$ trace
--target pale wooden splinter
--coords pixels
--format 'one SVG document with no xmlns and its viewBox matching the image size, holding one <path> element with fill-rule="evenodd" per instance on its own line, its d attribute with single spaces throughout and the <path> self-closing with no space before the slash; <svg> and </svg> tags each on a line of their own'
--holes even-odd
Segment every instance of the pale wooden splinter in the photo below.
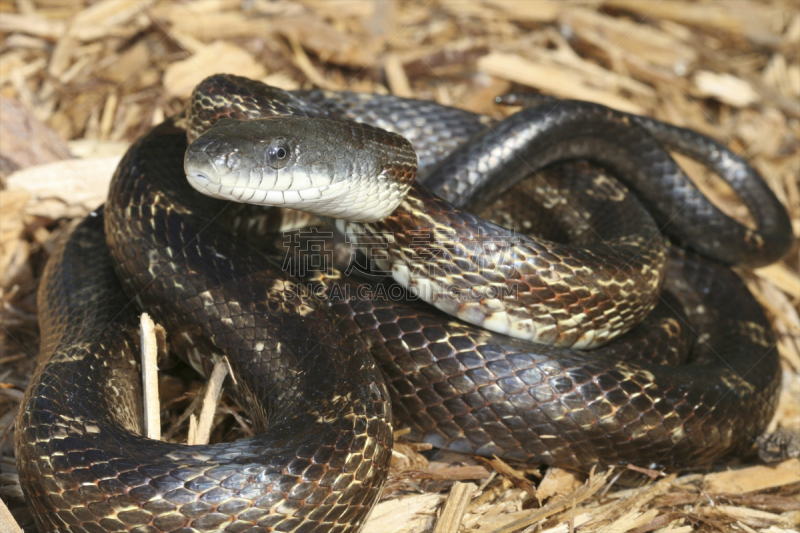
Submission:
<svg viewBox="0 0 800 533">
<path fill-rule="evenodd" d="M 228 363 L 224 359 L 216 362 L 211 375 L 205 389 L 202 407 L 198 418 L 193 415 L 190 418 L 189 432 L 187 440 L 187 444 L 192 445 L 207 444 L 209 441 L 214 415 L 216 411 L 218 401 L 221 395 L 223 382 L 228 374 Z"/>
<path fill-rule="evenodd" d="M 470 483 L 456 482 L 452 487 L 450 492 L 435 528 L 434 533 L 458 533 L 462 521 L 468 505 L 476 488 L 476 484 Z"/>
<path fill-rule="evenodd" d="M 11 533 L 22 533 L 22 530 L 17 523 L 3 501 L 0 499 L 0 531 Z"/>
<path fill-rule="evenodd" d="M 140 318 L 141 351 L 144 406 L 144 428 L 146 437 L 157 440 L 161 440 L 160 402 L 158 390 L 158 369 L 157 365 L 158 347 L 156 333 L 156 326 L 147 313 L 143 313 Z M 222 392 L 222 385 L 225 378 L 230 372 L 230 364 L 226 357 L 216 363 L 205 389 L 202 406 L 199 418 L 190 414 L 187 444 L 192 445 L 205 444 L 209 442 L 214 416 L 218 402 Z"/>
<path fill-rule="evenodd" d="M 140 329 L 144 410 L 144 424 L 145 436 L 150 439 L 161 440 L 160 402 L 158 388 L 158 370 L 157 363 L 158 349 L 154 323 L 147 313 L 142 313 L 140 320 Z"/>
</svg>

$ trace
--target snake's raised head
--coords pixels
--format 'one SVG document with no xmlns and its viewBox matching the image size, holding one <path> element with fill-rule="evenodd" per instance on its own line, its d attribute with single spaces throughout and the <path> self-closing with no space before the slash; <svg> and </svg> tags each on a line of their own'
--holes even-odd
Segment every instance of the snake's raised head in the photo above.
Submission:
<svg viewBox="0 0 800 533">
<path fill-rule="evenodd" d="M 321 118 L 281 116 L 254 120 L 221 120 L 190 145 L 185 155 L 184 168 L 189 183 L 201 193 L 214 197 L 244 203 L 290 207 L 318 215 L 364 222 L 381 220 L 393 212 L 404 198 L 413 181 L 417 166 L 417 158 L 409 141 L 398 135 L 366 125 Z"/>
</svg>

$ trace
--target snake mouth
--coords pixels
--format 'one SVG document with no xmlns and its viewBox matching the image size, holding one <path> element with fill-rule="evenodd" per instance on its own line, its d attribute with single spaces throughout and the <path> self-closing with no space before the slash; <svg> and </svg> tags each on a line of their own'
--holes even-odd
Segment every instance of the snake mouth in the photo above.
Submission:
<svg viewBox="0 0 800 533">
<path fill-rule="evenodd" d="M 184 172 L 189 183 L 195 190 L 207 196 L 238 202 L 270 206 L 289 206 L 301 209 L 315 205 L 324 195 L 329 203 L 348 191 L 347 182 L 328 183 L 323 185 L 313 186 L 314 176 L 297 176 L 295 172 L 285 176 L 265 175 L 261 168 L 241 168 L 235 171 L 230 171 L 224 166 L 220 167 L 212 156 L 206 151 L 207 145 L 189 147 L 184 158 Z"/>
<path fill-rule="evenodd" d="M 205 195 L 221 199 L 245 203 L 272 206 L 291 206 L 301 209 L 325 196 L 329 201 L 346 192 L 348 183 L 333 183 L 324 176 L 317 175 L 302 167 L 287 169 L 271 170 L 263 165 L 258 165 L 257 160 L 248 150 L 231 146 L 225 141 L 221 141 L 213 136 L 202 136 L 187 149 L 184 158 L 184 172 L 187 180 L 194 189 Z"/>
<path fill-rule="evenodd" d="M 194 188 L 201 192 L 208 190 L 213 190 L 215 186 L 221 186 L 222 182 L 219 171 L 216 166 L 213 160 L 205 151 L 199 150 L 193 150 L 190 148 L 186 153 L 184 159 L 184 171 L 188 181 Z"/>
<path fill-rule="evenodd" d="M 187 178 L 191 184 L 192 183 L 195 188 L 199 188 L 208 189 L 210 185 L 212 185 L 215 183 L 205 173 L 197 171 L 191 173 L 187 172 Z"/>
<path fill-rule="evenodd" d="M 344 188 L 335 184 L 297 189 L 273 190 L 250 186 L 247 179 L 241 180 L 234 179 L 227 183 L 219 174 L 208 168 L 196 168 L 187 164 L 185 170 L 187 180 L 193 188 L 204 195 L 230 201 L 268 206 L 282 206 L 300 208 L 312 204 L 324 196 L 335 197 L 341 196 L 335 190 Z"/>
</svg>

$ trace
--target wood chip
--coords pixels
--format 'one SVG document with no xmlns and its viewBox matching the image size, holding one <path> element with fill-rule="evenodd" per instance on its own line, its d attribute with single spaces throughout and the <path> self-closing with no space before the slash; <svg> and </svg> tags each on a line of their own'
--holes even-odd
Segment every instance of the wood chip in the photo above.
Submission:
<svg viewBox="0 0 800 533">
<path fill-rule="evenodd" d="M 710 493 L 731 494 L 739 494 L 773 488 L 800 482 L 800 459 L 790 459 L 772 466 L 755 466 L 723 472 L 710 474 L 705 477 L 705 490 Z"/>
<path fill-rule="evenodd" d="M 118 95 L 116 91 L 112 91 L 108 96 L 105 103 L 101 117 L 100 126 L 100 138 L 106 140 L 109 138 L 113 127 L 116 115 L 118 103 Z"/>
<path fill-rule="evenodd" d="M 456 482 L 451 488 L 450 493 L 447 499 L 434 529 L 434 533 L 458 533 L 468 504 L 476 488 L 476 484 Z"/>
<path fill-rule="evenodd" d="M 563 3 L 556 0 L 538 0 L 535 2 L 520 2 L 517 0 L 483 0 L 487 5 L 507 14 L 509 18 L 520 21 L 535 22 L 549 22 L 555 20 Z"/>
<path fill-rule="evenodd" d="M 587 75 L 559 67 L 538 64 L 516 55 L 494 52 L 480 58 L 477 63 L 478 68 L 490 75 L 534 88 L 561 98 L 578 99 L 594 101 L 622 111 L 634 113 L 643 113 L 645 108 L 615 94 L 595 89 L 587 85 Z"/>
<path fill-rule="evenodd" d="M 166 20 L 169 26 L 183 36 L 190 39 L 192 43 L 201 43 L 210 44 L 214 42 L 222 43 L 224 39 L 246 38 L 256 36 L 263 38 L 271 37 L 273 29 L 271 20 L 259 17 L 253 17 L 240 10 L 204 11 L 196 7 L 205 4 L 214 4 L 206 1 L 193 3 L 161 2 L 152 8 L 152 12 L 157 18 Z M 214 72 L 220 72 L 220 66 Z M 184 43 L 183 38 L 179 42 Z"/>
<path fill-rule="evenodd" d="M 411 445 L 404 443 L 395 441 L 392 452 L 391 466 L 395 468 L 405 470 L 425 470 L 428 466 L 428 460 Z"/>
<path fill-rule="evenodd" d="M 537 488 L 536 497 L 540 504 L 544 501 L 554 496 L 564 496 L 571 493 L 576 489 L 583 484 L 582 477 L 571 471 L 555 467 L 552 467 L 547 470 L 543 479 Z"/>
<path fill-rule="evenodd" d="M 7 533 L 22 533 L 22 530 L 17 523 L 3 501 L 0 499 L 0 531 Z"/>
<path fill-rule="evenodd" d="M 693 26 L 708 28 L 734 33 L 753 32 L 770 24 L 768 15 L 761 13 L 757 10 L 744 8 L 749 3 L 741 2 L 739 9 L 731 9 L 726 4 L 712 3 L 694 3 L 675 0 L 662 0 L 656 3 L 644 2 L 636 0 L 608 0 L 603 4 L 608 7 L 627 10 L 649 19 L 665 19 Z"/>
<path fill-rule="evenodd" d="M 315 15 L 309 13 L 299 17 L 289 17 L 280 20 L 275 29 L 280 34 L 289 40 L 294 39 L 305 49 L 317 56 L 323 61 L 350 67 L 363 68 L 375 64 L 378 51 L 382 48 L 383 41 L 380 37 L 367 40 L 359 40 L 355 36 L 339 31 L 336 27 L 326 23 Z"/>
<path fill-rule="evenodd" d="M 363 533 L 418 533 L 424 531 L 428 531 L 435 517 L 435 510 L 444 498 L 437 494 L 424 494 L 422 495 L 410 495 L 401 499 L 390 500 L 378 504 L 372 512 L 363 529 Z"/>
<path fill-rule="evenodd" d="M 727 73 L 719 74 L 704 70 L 700 70 L 695 73 L 693 80 L 695 88 L 694 93 L 699 96 L 716 98 L 720 101 L 736 107 L 744 107 L 752 104 L 758 100 L 758 95 L 751 85 L 746 81 Z"/>
<path fill-rule="evenodd" d="M 599 36 L 613 48 L 621 50 L 627 55 L 634 55 L 650 63 L 686 72 L 697 61 L 697 51 L 668 33 L 650 25 L 634 23 L 628 19 L 608 16 L 596 11 L 583 8 L 570 8 L 563 10 L 559 16 L 559 22 L 568 27 L 579 36 L 586 35 Z"/>
<path fill-rule="evenodd" d="M 198 437 L 198 417 L 193 414 L 189 414 L 189 424 L 187 438 L 187 444 L 190 445 L 199 444 L 203 444 Z"/>
<path fill-rule="evenodd" d="M 319 71 L 314 65 L 297 39 L 293 34 L 288 36 L 291 48 L 294 54 L 294 60 L 295 64 L 312 83 L 319 87 L 331 89 L 336 89 L 335 84 L 330 83 Z"/>
<path fill-rule="evenodd" d="M 631 511 L 621 516 L 609 524 L 596 530 L 599 533 L 625 533 L 636 529 L 640 529 L 647 524 L 652 522 L 661 512 L 657 509 L 650 509 L 644 512 L 637 510 Z"/>
<path fill-rule="evenodd" d="M 219 65 L 224 65 L 224 72 L 252 78 L 260 78 L 266 76 L 266 70 L 260 63 L 256 62 L 249 52 L 235 45 L 223 41 L 218 41 L 204 47 L 186 60 L 174 62 L 165 70 L 163 83 L 168 94 L 182 98 L 188 98 L 195 86 L 206 77 L 219 71 Z"/>
<path fill-rule="evenodd" d="M 74 17 L 71 26 L 71 31 L 77 38 L 85 41 L 100 38 L 106 36 L 110 33 L 118 35 L 133 34 L 141 27 L 133 22 L 140 15 L 145 15 L 144 22 L 149 22 L 145 10 L 156 2 L 154 0 L 101 0 L 84 9 Z M 112 31 L 116 28 L 125 28 L 125 32 L 121 33 Z"/>
<path fill-rule="evenodd" d="M 12 161 L 20 168 L 66 159 L 70 157 L 67 147 L 63 140 L 58 137 L 52 129 L 36 118 L 28 108 L 16 100 L 2 98 L 0 102 L 0 116 L 4 117 L 0 125 L 0 155 Z"/>
<path fill-rule="evenodd" d="M 98 72 L 98 76 L 110 81 L 115 84 L 124 84 L 127 91 L 132 91 L 161 82 L 156 73 L 151 67 L 150 62 L 152 55 L 151 51 L 144 41 L 140 41 L 117 56 L 113 62 Z M 116 94 L 117 90 L 111 93 Z"/>
<path fill-rule="evenodd" d="M 44 38 L 54 40 L 60 37 L 65 33 L 67 25 L 64 21 L 52 20 L 37 16 L 21 15 L 10 13 L 4 13 L 0 19 L 0 32 L 19 32 Z"/>
<path fill-rule="evenodd" d="M 75 217 L 84 215 L 96 208 L 104 202 L 107 195 L 111 178 L 121 158 L 116 156 L 98 159 L 68 160 L 31 167 L 17 171 L 10 175 L 7 181 L 9 188 L 14 189 L 22 187 L 34 197 L 27 213 L 55 218 L 63 216 Z"/>
</svg>

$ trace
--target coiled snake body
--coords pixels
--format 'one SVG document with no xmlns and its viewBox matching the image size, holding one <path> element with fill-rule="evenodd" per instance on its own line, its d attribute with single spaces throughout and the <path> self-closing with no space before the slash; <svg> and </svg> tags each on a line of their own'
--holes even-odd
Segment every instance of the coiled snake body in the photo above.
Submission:
<svg viewBox="0 0 800 533">
<path fill-rule="evenodd" d="M 701 464 L 745 448 L 765 425 L 774 407 L 779 369 L 768 322 L 736 275 L 689 253 L 674 252 L 667 263 L 663 251 L 639 246 L 652 261 L 631 252 L 636 292 L 640 283 L 658 288 L 663 276 L 704 338 L 687 367 L 660 367 L 647 362 L 612 362 L 609 353 L 655 341 L 619 339 L 606 344 L 595 357 L 486 332 L 413 302 L 380 299 L 325 301 L 313 297 L 270 257 L 228 234 L 226 226 L 249 209 L 199 195 L 190 190 L 182 169 L 187 137 L 181 119 L 170 119 L 132 146 L 118 168 L 106 206 L 82 222 L 50 259 L 40 293 L 41 359 L 21 407 L 16 442 L 21 483 L 41 531 L 358 531 L 378 497 L 385 478 L 392 442 L 390 403 L 418 437 L 457 449 L 578 468 L 632 462 L 663 467 Z M 137 356 L 136 314 L 132 299 L 167 327 L 172 348 L 203 370 L 211 365 L 196 354 L 227 355 L 240 385 L 232 394 L 249 412 L 260 434 L 237 442 L 194 447 L 143 439 Z M 232 77 L 217 77 L 200 86 L 193 107 L 224 100 L 244 103 L 228 112 L 236 118 L 242 109 L 270 114 L 319 115 L 315 102 L 325 94 L 292 95 Z M 657 297 L 617 299 L 618 289 L 610 298 L 589 297 L 603 312 L 573 321 L 567 330 L 549 327 L 543 317 L 516 331 L 539 331 L 566 345 L 607 341 L 613 334 L 594 335 L 588 323 L 614 323 L 614 333 L 628 328 L 654 306 Z M 447 206 L 414 185 L 416 193 L 384 222 L 368 222 L 365 231 L 379 233 L 377 223 L 412 238 L 414 217 L 476 232 L 477 219 L 461 211 L 445 221 Z M 570 301 L 552 285 L 546 290 L 526 277 L 525 284 L 558 314 L 569 311 Z M 434 186 L 451 164 L 463 169 L 477 168 L 461 149 L 437 167 L 425 170 Z M 587 220 L 609 241 L 629 245 L 625 234 L 602 225 L 602 209 Z M 554 264 L 572 265 L 581 255 L 560 262 L 536 240 L 520 248 Z M 450 151 L 418 135 L 423 165 Z M 444 110 L 470 136 L 482 128 L 484 120 Z M 469 268 L 484 257 L 466 243 L 467 253 L 459 264 L 463 280 L 474 280 Z M 368 108 L 351 96 L 341 100 L 339 116 Z M 497 128 L 473 144 L 501 142 Z M 767 234 L 781 231 L 779 212 Z M 589 258 L 603 255 L 602 247 L 582 254 Z M 380 144 L 387 134 L 368 130 Z M 634 217 L 627 226 L 640 228 L 645 223 Z M 408 265 L 419 258 L 406 247 Z M 515 261 L 508 271 L 527 268 Z M 611 196 L 625 190 L 612 185 Z M 587 156 L 582 147 L 571 155 Z M 465 139 L 449 140 L 453 148 Z"/>
</svg>

